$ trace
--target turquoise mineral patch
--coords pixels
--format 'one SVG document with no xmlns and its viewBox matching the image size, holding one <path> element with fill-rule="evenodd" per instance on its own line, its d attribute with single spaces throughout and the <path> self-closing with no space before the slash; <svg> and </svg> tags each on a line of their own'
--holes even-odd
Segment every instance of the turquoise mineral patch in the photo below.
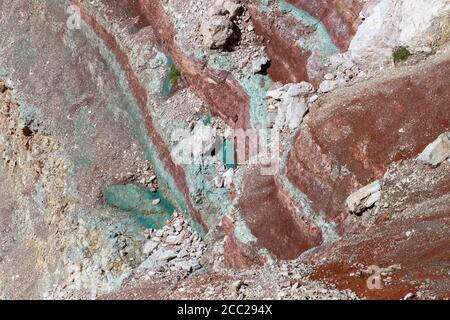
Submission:
<svg viewBox="0 0 450 320">
<path fill-rule="evenodd" d="M 132 184 L 128 184 L 126 185 L 114 185 L 107 188 L 103 195 L 107 204 L 127 212 L 134 216 L 137 220 L 147 228 L 161 229 L 170 218 L 174 212 L 174 207 L 157 192 L 152 192 L 143 187 Z M 153 201 L 159 199 L 160 201 L 157 205 L 153 204 Z"/>
</svg>

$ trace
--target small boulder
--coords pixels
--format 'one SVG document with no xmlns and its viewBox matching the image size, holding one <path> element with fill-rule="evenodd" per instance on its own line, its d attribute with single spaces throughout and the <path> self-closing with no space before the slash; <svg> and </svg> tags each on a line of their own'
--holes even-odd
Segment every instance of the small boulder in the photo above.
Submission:
<svg viewBox="0 0 450 320">
<path fill-rule="evenodd" d="M 168 261 L 173 259 L 177 257 L 177 253 L 175 251 L 168 249 L 161 248 L 155 252 L 151 257 L 158 261 Z"/>
<path fill-rule="evenodd" d="M 377 180 L 360 189 L 354 193 L 349 196 L 346 201 L 346 204 L 350 212 L 355 214 L 359 214 L 365 211 L 374 205 L 381 197 L 381 184 L 379 180 Z"/>
<path fill-rule="evenodd" d="M 319 89 L 318 91 L 321 93 L 327 93 L 332 91 L 336 89 L 339 85 L 338 81 L 334 80 L 325 80 L 320 84 Z"/>
<path fill-rule="evenodd" d="M 252 73 L 255 74 L 261 73 L 267 66 L 268 65 L 270 61 L 268 58 L 264 57 L 259 57 L 261 58 L 257 58 L 252 61 Z"/>
<path fill-rule="evenodd" d="M 151 256 L 148 258 L 143 262 L 141 264 L 138 269 L 141 271 L 150 270 L 156 270 L 160 267 L 160 263 L 152 256 Z"/>
<path fill-rule="evenodd" d="M 233 35 L 233 24 L 226 16 L 218 15 L 214 15 L 202 22 L 200 29 L 200 32 L 203 37 L 203 42 L 206 47 L 210 49 L 222 49 L 226 48 L 230 41 Z"/>
<path fill-rule="evenodd" d="M 426 147 L 422 153 L 418 156 L 417 160 L 428 164 L 434 167 L 436 167 L 450 157 L 450 132 L 446 132 L 441 134 L 438 138 Z"/>
<path fill-rule="evenodd" d="M 184 248 L 182 248 L 179 252 L 177 256 L 177 258 L 181 259 L 187 257 L 189 255 L 188 251 Z"/>
</svg>

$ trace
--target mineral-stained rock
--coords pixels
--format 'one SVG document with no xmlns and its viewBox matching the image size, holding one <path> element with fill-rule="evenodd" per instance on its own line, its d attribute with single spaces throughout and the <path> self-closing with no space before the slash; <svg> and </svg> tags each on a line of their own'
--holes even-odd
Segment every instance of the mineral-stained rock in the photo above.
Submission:
<svg viewBox="0 0 450 320">
<path fill-rule="evenodd" d="M 359 0 L 325 0 L 321 1 L 299 0 L 286 0 L 300 9 L 304 10 L 316 18 L 323 22 L 329 31 L 333 40 L 342 51 L 345 51 L 348 47 L 351 40 L 356 32 L 361 21 L 359 15 L 364 5 L 365 1 Z"/>
<path fill-rule="evenodd" d="M 314 92 L 314 88 L 311 83 L 305 82 L 301 82 L 299 83 L 293 83 L 287 84 L 277 89 L 270 90 L 266 92 L 266 97 L 271 98 L 278 100 L 282 100 L 283 98 L 287 98 L 300 96 L 304 96 L 313 92 Z"/>
<path fill-rule="evenodd" d="M 437 166 L 448 158 L 450 157 L 450 131 L 445 133 L 441 134 L 438 138 L 425 148 L 423 152 L 418 156 L 418 160 L 429 164 L 433 166 Z"/>
<path fill-rule="evenodd" d="M 326 213 L 330 218 L 340 221 L 346 217 L 345 199 L 355 190 L 383 176 L 389 164 L 395 161 L 416 157 L 421 151 L 441 133 L 448 131 L 450 124 L 450 109 L 447 104 L 450 99 L 450 59 L 444 58 L 427 65 L 412 68 L 382 80 L 349 88 L 343 92 L 335 92 L 317 109 L 312 110 L 308 119 L 304 124 L 297 137 L 288 159 L 288 177 L 312 202 L 315 209 Z"/>
</svg>

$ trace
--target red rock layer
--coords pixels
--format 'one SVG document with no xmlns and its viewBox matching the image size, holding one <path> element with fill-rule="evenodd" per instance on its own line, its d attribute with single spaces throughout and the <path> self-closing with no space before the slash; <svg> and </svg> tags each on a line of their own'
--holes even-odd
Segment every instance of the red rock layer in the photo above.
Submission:
<svg viewBox="0 0 450 320">
<path fill-rule="evenodd" d="M 322 239 L 320 230 L 309 222 L 300 218 L 296 211 L 297 209 L 290 198 L 284 194 L 276 183 L 274 176 L 264 176 L 259 174 L 259 169 L 254 169 L 248 173 L 245 179 L 245 185 L 243 193 L 239 201 L 238 206 L 241 216 L 246 222 L 252 233 L 257 239 L 256 246 L 268 249 L 270 253 L 281 259 L 295 259 L 303 252 L 311 248 L 320 244 Z"/>
<path fill-rule="evenodd" d="M 226 268 L 235 269 L 246 269 L 263 265 L 267 262 L 265 257 L 261 256 L 258 252 L 258 248 L 253 244 L 246 244 L 239 241 L 234 234 L 235 228 L 235 222 L 229 217 L 225 217 L 221 223 L 221 228 L 220 228 L 224 235 L 224 263 Z"/>
<path fill-rule="evenodd" d="M 155 34 L 159 42 L 181 69 L 183 78 L 194 92 L 207 102 L 214 115 L 218 115 L 233 126 L 240 128 L 248 128 L 250 123 L 249 110 L 249 98 L 240 85 L 228 72 L 213 70 L 207 66 L 205 62 L 197 59 L 191 56 L 186 56 L 184 52 L 178 47 L 175 41 L 176 32 L 173 27 L 169 18 L 164 11 L 160 4 L 160 1 L 148 0 L 139 0 L 140 6 L 141 14 L 144 15 L 152 27 Z"/>
<path fill-rule="evenodd" d="M 441 133 L 450 129 L 450 59 L 423 67 L 416 67 L 401 75 L 385 80 L 358 86 L 344 90 L 349 94 L 343 95 L 338 92 L 328 96 L 322 105 L 313 110 L 297 138 L 288 158 L 288 178 L 312 200 L 315 211 L 323 211 L 332 219 L 341 222 L 347 214 L 344 205 L 346 197 L 360 187 L 383 176 L 389 164 L 395 161 L 414 157 L 419 153 Z"/>
<path fill-rule="evenodd" d="M 290 3 L 300 9 L 304 10 L 317 19 L 323 22 L 336 46 L 343 52 L 347 51 L 350 43 L 361 21 L 360 22 L 359 14 L 363 8 L 364 2 L 360 0 L 323 0 L 319 1 L 303 0 L 286 0 Z"/>
<path fill-rule="evenodd" d="M 297 20 L 293 17 L 279 12 L 275 12 L 276 16 L 272 18 L 260 11 L 259 0 L 254 4 L 249 5 L 249 12 L 251 14 L 256 33 L 264 38 L 268 54 L 271 60 L 271 65 L 268 71 L 272 79 L 284 83 L 292 83 L 304 81 L 311 81 L 318 85 L 318 79 L 309 79 L 307 67 L 307 63 L 310 53 L 302 50 L 297 42 L 302 36 L 306 36 L 314 31 L 309 28 L 299 25 Z"/>
<path fill-rule="evenodd" d="M 152 117 L 147 108 L 148 97 L 146 91 L 140 83 L 129 61 L 128 57 L 120 48 L 113 36 L 108 33 L 95 19 L 84 11 L 80 5 L 78 0 L 72 2 L 80 6 L 82 19 L 92 28 L 99 38 L 101 38 L 115 56 L 119 63 L 124 73 L 136 99 L 143 115 L 148 135 L 156 148 L 162 161 L 175 180 L 179 188 L 184 194 L 191 213 L 194 219 L 202 228 L 206 232 L 209 230 L 198 211 L 192 204 L 183 168 L 174 164 L 172 160 L 170 152 L 163 140 L 155 128 Z"/>
</svg>

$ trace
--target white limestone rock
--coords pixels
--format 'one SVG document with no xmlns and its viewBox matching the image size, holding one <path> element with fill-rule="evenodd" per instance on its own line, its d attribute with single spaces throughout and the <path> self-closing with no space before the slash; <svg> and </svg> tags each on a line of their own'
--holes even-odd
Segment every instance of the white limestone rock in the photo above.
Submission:
<svg viewBox="0 0 450 320">
<path fill-rule="evenodd" d="M 381 0 L 376 3 L 372 2 L 370 9 L 363 13 L 365 18 L 351 42 L 349 49 L 352 58 L 356 62 L 367 67 L 379 68 L 392 62 L 392 53 L 396 47 L 403 47 L 414 48 L 444 43 L 450 39 L 450 29 L 447 22 L 450 14 L 450 1 L 446 0 L 416 0 L 412 1 L 396 0 Z"/>
<path fill-rule="evenodd" d="M 320 93 L 327 93 L 332 91 L 338 88 L 339 86 L 339 82 L 335 80 L 324 80 L 320 85 L 318 91 Z"/>
<path fill-rule="evenodd" d="M 233 182 L 234 174 L 234 169 L 230 168 L 223 174 L 224 184 L 225 188 L 230 189 Z"/>
<path fill-rule="evenodd" d="M 381 184 L 379 180 L 377 180 L 360 189 L 354 193 L 349 196 L 346 201 L 347 208 L 350 212 L 355 214 L 359 214 L 365 211 L 374 205 L 381 197 Z"/>
<path fill-rule="evenodd" d="M 287 98 L 301 96 L 305 96 L 314 92 L 314 86 L 307 82 L 302 82 L 298 83 L 293 83 L 287 84 L 277 89 L 269 90 L 266 94 L 266 98 L 272 98 L 276 100 L 281 100 Z"/>
</svg>

